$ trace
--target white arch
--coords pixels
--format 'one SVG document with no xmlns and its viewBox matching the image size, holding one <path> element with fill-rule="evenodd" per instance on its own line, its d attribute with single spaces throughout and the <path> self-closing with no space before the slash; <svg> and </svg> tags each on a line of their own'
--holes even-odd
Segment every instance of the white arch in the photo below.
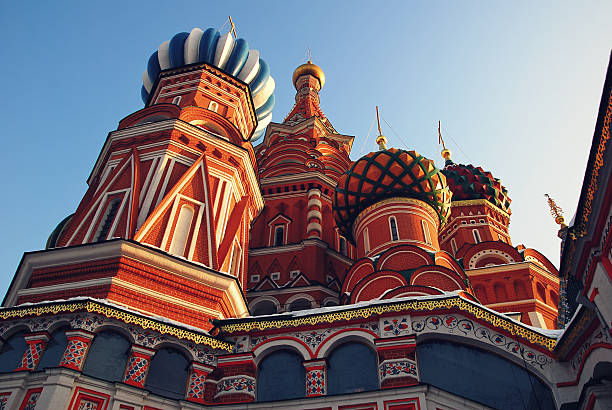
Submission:
<svg viewBox="0 0 612 410">
<path fill-rule="evenodd" d="M 365 344 L 376 352 L 374 341 L 376 337 L 364 329 L 351 329 L 349 330 L 341 330 L 330 337 L 323 342 L 315 354 L 317 359 L 325 358 L 328 354 L 328 352 L 332 350 L 339 345 L 346 342 L 360 342 Z"/>
<path fill-rule="evenodd" d="M 310 301 L 311 303 L 311 308 L 313 308 L 317 307 L 315 299 L 310 295 L 305 293 L 300 293 L 290 297 L 285 303 L 285 310 L 289 312 L 290 306 L 294 301 L 295 301 L 299 299 L 306 299 Z"/>
<path fill-rule="evenodd" d="M 312 359 L 312 356 L 305 344 L 294 338 L 279 337 L 266 340 L 259 345 L 253 350 L 255 365 L 258 366 L 260 361 L 267 356 L 272 353 L 279 350 L 288 349 L 294 351 L 300 354 L 304 361 Z"/>
<path fill-rule="evenodd" d="M 273 302 L 276 307 L 276 309 L 277 313 L 281 311 L 281 307 L 280 303 L 276 298 L 269 296 L 260 296 L 250 302 L 248 306 L 249 306 L 249 311 L 250 311 L 254 310 L 255 306 L 259 303 L 263 301 L 269 301 Z"/>
</svg>

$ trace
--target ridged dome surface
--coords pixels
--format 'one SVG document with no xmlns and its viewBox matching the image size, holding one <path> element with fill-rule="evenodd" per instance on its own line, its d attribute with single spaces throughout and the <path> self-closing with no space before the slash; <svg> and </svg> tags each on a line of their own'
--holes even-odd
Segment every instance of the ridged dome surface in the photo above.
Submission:
<svg viewBox="0 0 612 410">
<path fill-rule="evenodd" d="M 204 31 L 195 27 L 190 33 L 182 32 L 173 36 L 171 40 L 165 41 L 149 58 L 147 68 L 143 74 L 143 84 L 141 90 L 142 99 L 146 103 L 152 88 L 161 71 L 197 63 L 205 63 L 216 67 L 246 83 L 250 88 L 258 124 L 253 134 L 251 141 L 255 141 L 261 137 L 272 118 L 272 112 L 275 102 L 274 92 L 275 83 L 267 63 L 259 57 L 259 51 L 249 49 L 247 41 L 241 38 L 235 40 L 230 33 L 220 34 L 217 29 L 211 28 Z"/>
<path fill-rule="evenodd" d="M 510 206 L 511 200 L 508 196 L 507 190 L 501 183 L 499 179 L 493 177 L 491 173 L 483 170 L 481 167 L 475 167 L 471 165 L 456 164 L 452 163 L 445 166 L 442 172 L 445 176 L 449 187 L 452 192 L 452 197 L 453 201 L 464 200 L 485 199 L 502 210 L 509 214 L 511 213 Z"/>
<path fill-rule="evenodd" d="M 392 197 L 407 197 L 422 200 L 431 205 L 438 214 L 442 225 L 450 214 L 451 193 L 447 186 L 445 177 L 435 165 L 433 161 L 426 158 L 413 151 L 391 148 L 368 154 L 357 161 L 341 176 L 335 189 L 334 204 L 334 213 L 338 226 L 347 238 L 352 238 L 352 226 L 355 219 L 363 209 L 381 200 Z"/>
</svg>

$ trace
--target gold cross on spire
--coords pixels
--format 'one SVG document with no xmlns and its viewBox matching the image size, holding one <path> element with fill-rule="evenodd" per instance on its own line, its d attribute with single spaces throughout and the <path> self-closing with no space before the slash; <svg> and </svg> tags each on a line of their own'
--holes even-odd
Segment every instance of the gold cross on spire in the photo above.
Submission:
<svg viewBox="0 0 612 410">
<path fill-rule="evenodd" d="M 441 121 L 438 121 L 438 135 L 439 139 L 438 143 L 442 145 L 443 149 L 441 152 L 442 157 L 447 161 L 451 161 L 451 152 L 450 150 L 446 148 L 444 140 L 441 133 Z"/>
<path fill-rule="evenodd" d="M 230 28 L 230 32 L 233 36 L 236 40 L 237 38 L 237 34 L 235 29 L 235 25 L 232 19 L 231 14 L 229 17 Z"/>
<path fill-rule="evenodd" d="M 379 146 L 380 151 L 381 150 L 385 150 L 387 149 L 386 144 L 387 140 L 385 136 L 383 135 L 381 130 L 379 114 L 379 109 L 377 105 L 376 107 L 376 112 L 378 128 L 379 134 L 376 140 L 376 142 Z"/>
</svg>

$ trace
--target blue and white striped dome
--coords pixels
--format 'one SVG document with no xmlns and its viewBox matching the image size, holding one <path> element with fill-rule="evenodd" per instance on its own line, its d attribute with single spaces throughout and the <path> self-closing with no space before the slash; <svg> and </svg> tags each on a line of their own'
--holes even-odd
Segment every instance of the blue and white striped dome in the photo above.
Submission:
<svg viewBox="0 0 612 410">
<path fill-rule="evenodd" d="M 149 58 L 147 68 L 143 74 L 143 85 L 141 89 L 141 95 L 144 102 L 148 101 L 150 91 L 160 72 L 164 70 L 201 62 L 212 65 L 234 76 L 249 85 L 256 113 L 258 123 L 251 140 L 255 141 L 261 137 L 272 118 L 272 112 L 275 102 L 274 93 L 275 83 L 267 63 L 259 57 L 259 50 L 249 50 L 247 41 L 241 38 L 234 40 L 230 33 L 221 35 L 217 29 L 210 28 L 203 32 L 200 28 L 194 28 L 190 33 L 182 32 L 174 35 L 172 39 L 161 44 L 157 50 Z"/>
</svg>

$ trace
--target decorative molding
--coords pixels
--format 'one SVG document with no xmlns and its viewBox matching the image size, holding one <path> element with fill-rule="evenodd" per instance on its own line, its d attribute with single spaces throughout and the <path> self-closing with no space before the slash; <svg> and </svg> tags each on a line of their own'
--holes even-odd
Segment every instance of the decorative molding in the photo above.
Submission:
<svg viewBox="0 0 612 410">
<path fill-rule="evenodd" d="M 381 382 L 391 378 L 406 377 L 410 377 L 418 379 L 417 365 L 414 361 L 406 359 L 395 359 L 393 360 L 386 360 L 382 362 L 379 366 L 379 374 Z"/>
<path fill-rule="evenodd" d="M 255 387 L 256 383 L 255 378 L 248 376 L 233 376 L 231 377 L 227 377 L 222 379 L 217 382 L 217 387 L 216 391 L 215 398 L 223 395 L 230 394 L 246 394 L 255 397 Z"/>
</svg>

